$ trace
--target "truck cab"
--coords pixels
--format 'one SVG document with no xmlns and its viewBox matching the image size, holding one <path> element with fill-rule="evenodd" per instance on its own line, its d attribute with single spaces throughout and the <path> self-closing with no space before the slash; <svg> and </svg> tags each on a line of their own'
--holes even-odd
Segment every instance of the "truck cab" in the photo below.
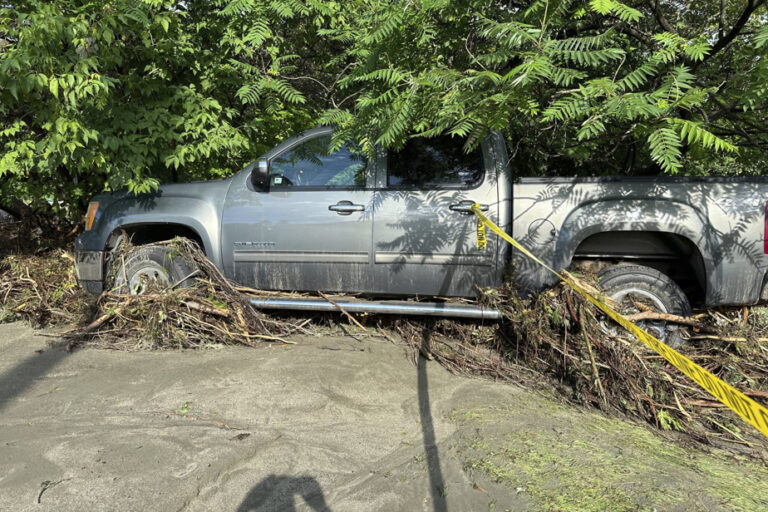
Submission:
<svg viewBox="0 0 768 512">
<path fill-rule="evenodd" d="M 105 262 L 123 232 L 138 244 L 148 244 L 178 235 L 197 241 L 209 259 L 229 278 L 242 285 L 267 290 L 344 292 L 381 296 L 476 296 L 479 287 L 501 284 L 507 250 L 492 238 L 484 250 L 476 249 L 477 220 L 468 208 L 477 202 L 496 224 L 509 225 L 511 184 L 506 171 L 506 146 L 500 133 L 492 133 L 470 152 L 465 152 L 462 139 L 445 136 L 428 139 L 414 138 L 396 151 L 378 151 L 373 159 L 349 144 L 336 149 L 331 146 L 333 128 L 319 127 L 290 138 L 229 179 L 195 183 L 162 185 L 156 193 L 133 196 L 121 192 L 96 196 L 89 211 L 85 233 L 77 239 L 75 250 L 79 280 L 91 291 L 100 293 L 106 273 Z M 163 272 L 155 267 L 153 275 Z"/>
<path fill-rule="evenodd" d="M 494 136 L 485 139 L 478 148 L 467 154 L 455 138 L 412 139 L 400 151 L 380 152 L 372 160 L 348 145 L 332 151 L 330 128 L 319 128 L 304 133 L 281 144 L 234 178 L 223 205 L 221 230 L 222 265 L 228 275 L 246 286 L 275 290 L 314 290 L 355 292 L 378 295 L 474 296 L 478 287 L 498 284 L 502 278 L 495 240 L 484 250 L 476 249 L 476 219 L 469 211 L 469 205 L 479 202 L 494 221 L 505 222 L 499 211 L 499 188 L 506 156 L 504 145 Z"/>
</svg>

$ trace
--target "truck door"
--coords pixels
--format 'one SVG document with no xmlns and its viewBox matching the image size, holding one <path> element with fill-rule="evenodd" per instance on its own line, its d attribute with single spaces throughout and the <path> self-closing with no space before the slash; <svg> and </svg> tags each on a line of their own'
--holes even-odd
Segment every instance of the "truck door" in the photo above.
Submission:
<svg viewBox="0 0 768 512">
<path fill-rule="evenodd" d="M 392 294 L 413 294 L 443 296 L 473 296 L 477 294 L 476 286 L 498 285 L 496 258 L 497 237 L 488 236 L 488 246 L 483 252 L 476 248 L 477 218 L 468 211 L 472 202 L 481 204 L 492 221 L 498 220 L 498 200 L 496 160 L 492 144 L 487 140 L 471 154 L 464 153 L 461 139 L 448 137 L 411 139 L 401 151 L 390 152 L 377 177 L 377 189 L 374 196 L 375 213 L 373 225 L 374 283 L 377 292 Z"/>
<path fill-rule="evenodd" d="M 337 151 L 329 151 L 331 133 L 329 129 L 317 129 L 280 147 L 269 158 L 269 191 L 254 189 L 248 178 L 233 182 L 225 205 L 222 248 L 226 267 L 232 270 L 234 279 L 243 284 L 261 289 L 284 290 L 366 292 L 372 287 L 372 264 L 371 243 L 373 214 L 372 207 L 373 191 L 367 186 L 373 179 L 373 171 L 361 154 L 346 146 Z"/>
</svg>

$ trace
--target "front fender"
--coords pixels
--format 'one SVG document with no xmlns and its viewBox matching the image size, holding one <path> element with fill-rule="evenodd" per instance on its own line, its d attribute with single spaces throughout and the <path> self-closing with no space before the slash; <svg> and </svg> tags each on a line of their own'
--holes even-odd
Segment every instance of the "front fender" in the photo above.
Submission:
<svg viewBox="0 0 768 512">
<path fill-rule="evenodd" d="M 207 201 L 192 197 L 147 197 L 125 197 L 107 205 L 99 214 L 99 218 L 93 230 L 84 233 L 76 242 L 76 250 L 88 250 L 101 251 L 105 249 L 109 236 L 117 230 L 140 225 L 161 225 L 176 224 L 184 226 L 196 232 L 202 242 L 206 255 L 215 265 L 220 266 L 221 262 L 219 213 L 217 207 Z"/>
</svg>

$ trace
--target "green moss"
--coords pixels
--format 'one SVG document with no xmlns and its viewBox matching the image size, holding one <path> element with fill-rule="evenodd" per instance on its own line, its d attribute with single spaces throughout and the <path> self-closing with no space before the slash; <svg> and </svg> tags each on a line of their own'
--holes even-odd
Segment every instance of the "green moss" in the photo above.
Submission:
<svg viewBox="0 0 768 512">
<path fill-rule="evenodd" d="M 515 490 L 521 489 L 538 503 L 538 510 L 564 512 L 670 510 L 768 510 L 768 468 L 750 461 L 736 461 L 719 453 L 709 454 L 695 448 L 686 448 L 652 433 L 643 427 L 595 414 L 581 414 L 566 410 L 550 411 L 543 407 L 535 409 L 526 425 L 508 425 L 509 415 L 502 409 L 487 408 L 468 411 L 455 411 L 451 416 L 459 426 L 473 433 L 458 450 L 463 459 L 463 469 L 474 477 L 481 475 Z M 566 426 L 555 431 L 551 425 Z"/>
<path fill-rule="evenodd" d="M 13 312 L 7 309 L 0 306 L 0 324 L 4 323 L 8 323 L 17 320 L 17 315 Z"/>
</svg>

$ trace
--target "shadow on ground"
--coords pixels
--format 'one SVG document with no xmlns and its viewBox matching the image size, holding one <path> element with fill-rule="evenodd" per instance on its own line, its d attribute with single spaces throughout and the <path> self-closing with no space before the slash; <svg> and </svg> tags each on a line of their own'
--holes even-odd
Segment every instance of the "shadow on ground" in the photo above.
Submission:
<svg viewBox="0 0 768 512">
<path fill-rule="evenodd" d="M 70 354 L 62 348 L 49 348 L 36 351 L 31 355 L 0 376 L 0 411 L 7 407 L 17 397 L 22 394 L 39 379 L 44 377 L 65 358 Z"/>
<path fill-rule="evenodd" d="M 422 355 L 430 353 L 429 346 L 431 339 L 431 334 L 428 327 L 422 331 L 422 341 L 421 354 L 418 359 L 418 366 L 417 371 L 419 411 L 428 472 L 429 476 L 430 492 L 435 512 L 447 512 L 446 491 L 446 483 L 441 470 L 439 452 L 434 427 L 430 402 L 428 377 L 427 372 L 427 359 Z"/>
<path fill-rule="evenodd" d="M 292 512 L 296 510 L 295 505 L 296 496 L 302 498 L 310 509 L 317 512 L 330 512 L 321 487 L 315 478 L 308 476 L 274 475 L 268 476 L 251 489 L 238 508 L 236 512 L 265 512 L 269 511 Z"/>
<path fill-rule="evenodd" d="M 250 490 L 236 512 L 265 512 L 270 511 L 295 512 L 297 498 L 301 498 L 312 511 L 327 512 L 331 510 L 326 502 L 322 488 L 315 478 L 308 476 L 278 475 L 272 474 L 265 478 Z M 420 354 L 417 364 L 417 382 L 419 414 L 424 448 L 426 456 L 426 464 L 429 477 L 429 490 L 434 512 L 447 512 L 446 483 L 441 468 L 439 453 L 431 409 L 427 368 L 427 359 Z M 431 340 L 430 328 L 425 328 L 422 333 L 422 354 L 428 353 Z"/>
</svg>

